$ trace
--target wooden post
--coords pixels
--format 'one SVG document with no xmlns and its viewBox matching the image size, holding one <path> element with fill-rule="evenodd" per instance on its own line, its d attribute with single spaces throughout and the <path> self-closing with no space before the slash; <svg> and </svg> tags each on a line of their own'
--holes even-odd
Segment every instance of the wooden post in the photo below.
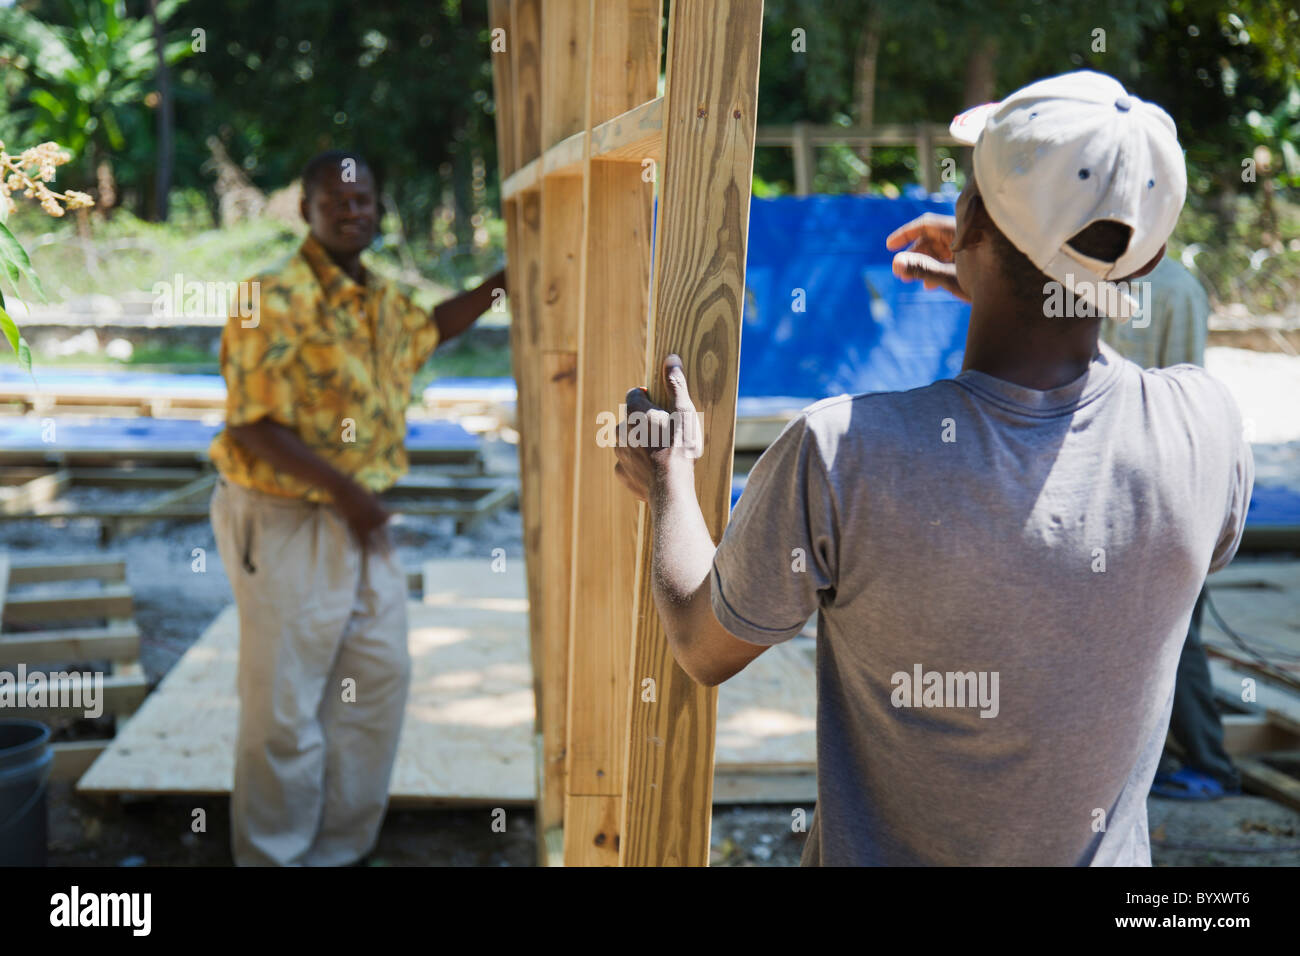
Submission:
<svg viewBox="0 0 1300 956">
<path fill-rule="evenodd" d="M 576 443 L 578 326 L 583 301 L 580 270 L 584 222 L 584 185 L 581 176 L 548 176 L 541 181 L 541 305 L 535 426 L 539 444 L 539 538 L 537 547 L 540 633 L 543 682 L 541 699 L 542 725 L 541 811 L 539 825 L 548 863 L 557 862 L 565 810 L 565 757 L 569 675 L 569 602 L 571 567 L 572 503 Z M 589 42 L 589 0 L 548 0 L 541 9 L 541 144 L 543 151 L 584 128 L 585 116 L 584 91 Z"/>
<path fill-rule="evenodd" d="M 939 188 L 938 171 L 936 164 L 931 126 L 927 123 L 920 123 L 917 127 L 917 136 L 916 140 L 919 178 L 926 192 L 930 194 L 937 192 Z"/>
<path fill-rule="evenodd" d="M 601 412 L 615 419 L 627 387 L 647 380 L 662 402 L 660 362 L 669 350 L 682 356 L 696 396 L 707 441 L 696 477 L 708 525 L 716 538 L 728 519 L 746 232 L 749 208 L 762 5 L 754 0 L 714 0 L 675 5 L 671 27 L 666 97 L 656 98 L 662 0 L 512 0 L 506 25 L 510 54 L 494 61 L 518 389 L 522 505 L 527 559 L 539 735 L 537 824 L 540 862 L 553 863 L 563 834 L 563 856 L 567 863 L 707 863 L 716 695 L 693 684 L 671 659 L 648 590 L 648 538 L 643 510 L 621 489 L 610 449 L 600 443 Z M 660 189 L 655 279 L 650 277 L 654 172 Z M 507 15 L 503 0 L 491 0 L 495 30 Z"/>
<path fill-rule="evenodd" d="M 808 124 L 802 121 L 796 121 L 793 125 L 793 146 L 795 190 L 797 196 L 806 196 L 812 194 L 812 181 L 815 170 L 815 156 L 810 139 Z"/>
<path fill-rule="evenodd" d="M 535 190 L 502 200 L 507 229 L 507 261 L 511 314 L 510 343 L 517 390 L 516 425 L 519 437 L 520 506 L 524 535 L 526 581 L 530 607 L 529 628 L 536 718 L 537 762 L 537 800 L 535 820 L 539 863 L 547 860 L 545 833 L 560 830 L 563 815 L 562 742 L 551 750 L 561 749 L 561 762 L 547 761 L 548 705 L 564 707 L 565 689 L 546 695 L 547 664 L 542 623 L 545 596 L 541 581 L 541 439 L 539 426 L 542 223 L 540 195 Z M 504 29 L 505 50 L 492 53 L 500 177 L 503 184 L 510 173 L 541 155 L 540 66 L 541 23 L 540 0 L 490 0 L 490 26 Z M 563 663 L 557 676 L 551 666 L 551 679 L 564 680 Z M 549 735 L 554 745 L 555 730 Z"/>
<path fill-rule="evenodd" d="M 653 183 L 639 159 L 591 161 L 589 135 L 584 177 L 587 187 L 585 238 L 581 272 L 585 296 L 580 318 L 576 465 L 574 475 L 568 729 L 564 855 L 565 865 L 617 865 L 619 844 L 618 820 L 622 804 L 631 644 L 632 586 L 636 568 L 638 504 L 615 477 L 612 448 L 599 444 L 598 420 L 603 414 L 616 418 L 628 386 L 640 380 L 645 360 Z M 593 1 L 591 11 L 593 49 L 587 84 L 589 129 L 655 97 L 659 65 L 661 0 L 630 0 L 618 4 Z"/>
<path fill-rule="evenodd" d="M 695 469 L 697 491 L 710 533 L 718 540 L 729 516 L 731 476 L 748 217 L 750 203 L 763 4 L 757 0 L 702 0 L 671 6 L 663 119 L 663 148 L 645 381 L 655 402 L 668 404 L 660 373 L 663 358 L 672 351 L 680 355 L 701 421 L 705 447 Z M 630 696 L 628 757 L 620 858 L 623 865 L 708 865 L 717 689 L 698 686 L 674 662 L 654 606 L 651 587 L 651 542 L 647 515 L 641 512 Z"/>
</svg>

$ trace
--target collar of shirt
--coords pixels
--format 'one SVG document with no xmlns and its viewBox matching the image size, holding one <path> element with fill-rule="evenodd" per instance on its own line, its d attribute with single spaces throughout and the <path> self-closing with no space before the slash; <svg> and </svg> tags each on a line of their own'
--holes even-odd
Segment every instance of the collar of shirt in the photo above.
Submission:
<svg viewBox="0 0 1300 956">
<path fill-rule="evenodd" d="M 361 285 L 337 266 L 324 248 L 312 235 L 308 234 L 300 249 L 300 253 L 310 266 L 318 279 L 327 304 L 333 307 L 364 303 L 367 293 L 379 293 L 380 278 L 364 267 L 366 285 Z"/>
</svg>

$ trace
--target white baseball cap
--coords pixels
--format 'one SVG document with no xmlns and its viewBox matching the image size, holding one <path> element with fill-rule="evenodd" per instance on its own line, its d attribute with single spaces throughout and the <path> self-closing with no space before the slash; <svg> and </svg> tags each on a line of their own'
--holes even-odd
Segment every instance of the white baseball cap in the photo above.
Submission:
<svg viewBox="0 0 1300 956">
<path fill-rule="evenodd" d="M 974 146 L 974 173 L 985 208 L 1002 233 L 1046 275 L 1061 283 L 1103 315 L 1126 319 L 1138 310 L 1139 302 L 1112 281 L 1133 274 L 1158 254 L 1177 223 L 1186 195 L 1186 169 L 1174 122 L 1165 111 L 1128 93 L 1116 79 L 1093 71 L 1079 71 L 1034 82 L 997 103 L 982 104 L 958 115 L 949 127 L 953 138 Z M 1094 259 L 1069 247 L 1066 242 L 1094 222 L 1111 219 L 1131 227 L 1128 249 L 1113 263 Z"/>
</svg>

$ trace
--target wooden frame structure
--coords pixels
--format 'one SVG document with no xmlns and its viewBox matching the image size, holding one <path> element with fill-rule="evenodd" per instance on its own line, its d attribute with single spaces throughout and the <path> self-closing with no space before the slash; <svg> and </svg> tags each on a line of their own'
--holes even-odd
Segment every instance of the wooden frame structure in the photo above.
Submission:
<svg viewBox="0 0 1300 956">
<path fill-rule="evenodd" d="M 207 521 L 216 472 L 207 467 L 84 468 L 80 467 L 13 467 L 0 465 L 0 523 L 30 520 L 61 521 L 98 520 L 101 544 L 107 545 L 120 536 L 130 535 L 156 521 Z M 460 466 L 450 466 L 450 472 L 407 474 L 380 497 L 393 512 L 413 516 L 454 518 L 456 534 L 468 533 L 517 500 L 517 486 L 514 480 L 476 474 L 460 474 Z M 58 509 L 53 504 L 69 487 L 96 486 L 136 490 L 165 489 L 150 500 L 130 506 Z M 482 469 L 480 462 L 467 466 L 475 473 Z"/>
<path fill-rule="evenodd" d="M 140 636 L 133 619 L 133 595 L 126 583 L 125 561 L 121 557 L 96 555 L 39 560 L 0 553 L 0 670 L 23 665 L 34 670 L 49 670 L 41 664 L 54 665 L 52 670 L 85 670 L 82 666 L 67 668 L 67 662 L 107 662 L 101 699 L 104 715 L 116 717 L 119 726 L 140 706 L 149 689 L 139 658 Z M 104 738 L 54 743 L 53 778 L 77 779 L 112 741 Z M 77 709 L 51 706 L 21 710 L 16 715 L 49 723 L 78 715 Z M 41 585 L 43 589 L 33 593 L 12 593 L 10 585 Z M 86 581 L 98 582 L 94 590 L 76 586 Z"/>
<path fill-rule="evenodd" d="M 670 5 L 663 95 L 658 97 L 663 0 L 489 0 L 503 212 L 506 221 L 525 540 L 538 739 L 537 825 L 540 862 L 574 865 L 708 864 L 717 691 L 696 685 L 674 662 L 652 603 L 648 515 L 616 481 L 612 449 L 600 445 L 597 415 L 618 413 L 628 386 L 644 382 L 657 402 L 666 401 L 658 369 L 669 352 L 680 354 L 700 415 L 707 448 L 696 466 L 697 487 L 710 531 L 719 538 L 728 517 L 762 15 L 762 0 L 680 0 Z"/>
</svg>

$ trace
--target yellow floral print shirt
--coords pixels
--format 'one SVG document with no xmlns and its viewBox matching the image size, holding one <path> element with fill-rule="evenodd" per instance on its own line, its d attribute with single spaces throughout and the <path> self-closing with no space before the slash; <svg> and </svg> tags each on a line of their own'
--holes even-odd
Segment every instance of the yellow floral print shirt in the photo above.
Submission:
<svg viewBox="0 0 1300 956">
<path fill-rule="evenodd" d="M 244 448 L 230 433 L 229 426 L 247 425 L 265 417 L 291 428 L 319 455 L 372 491 L 387 490 L 407 469 L 405 410 L 410 402 L 412 378 L 438 345 L 438 331 L 428 311 L 417 309 L 394 285 L 368 270 L 364 287 L 340 270 L 311 235 L 284 266 L 254 278 L 258 292 L 249 315 L 231 314 L 221 340 L 220 363 L 227 387 L 226 428 L 214 439 L 210 451 L 213 463 L 229 481 L 267 493 L 328 502 L 328 493 L 276 469 Z"/>
</svg>

